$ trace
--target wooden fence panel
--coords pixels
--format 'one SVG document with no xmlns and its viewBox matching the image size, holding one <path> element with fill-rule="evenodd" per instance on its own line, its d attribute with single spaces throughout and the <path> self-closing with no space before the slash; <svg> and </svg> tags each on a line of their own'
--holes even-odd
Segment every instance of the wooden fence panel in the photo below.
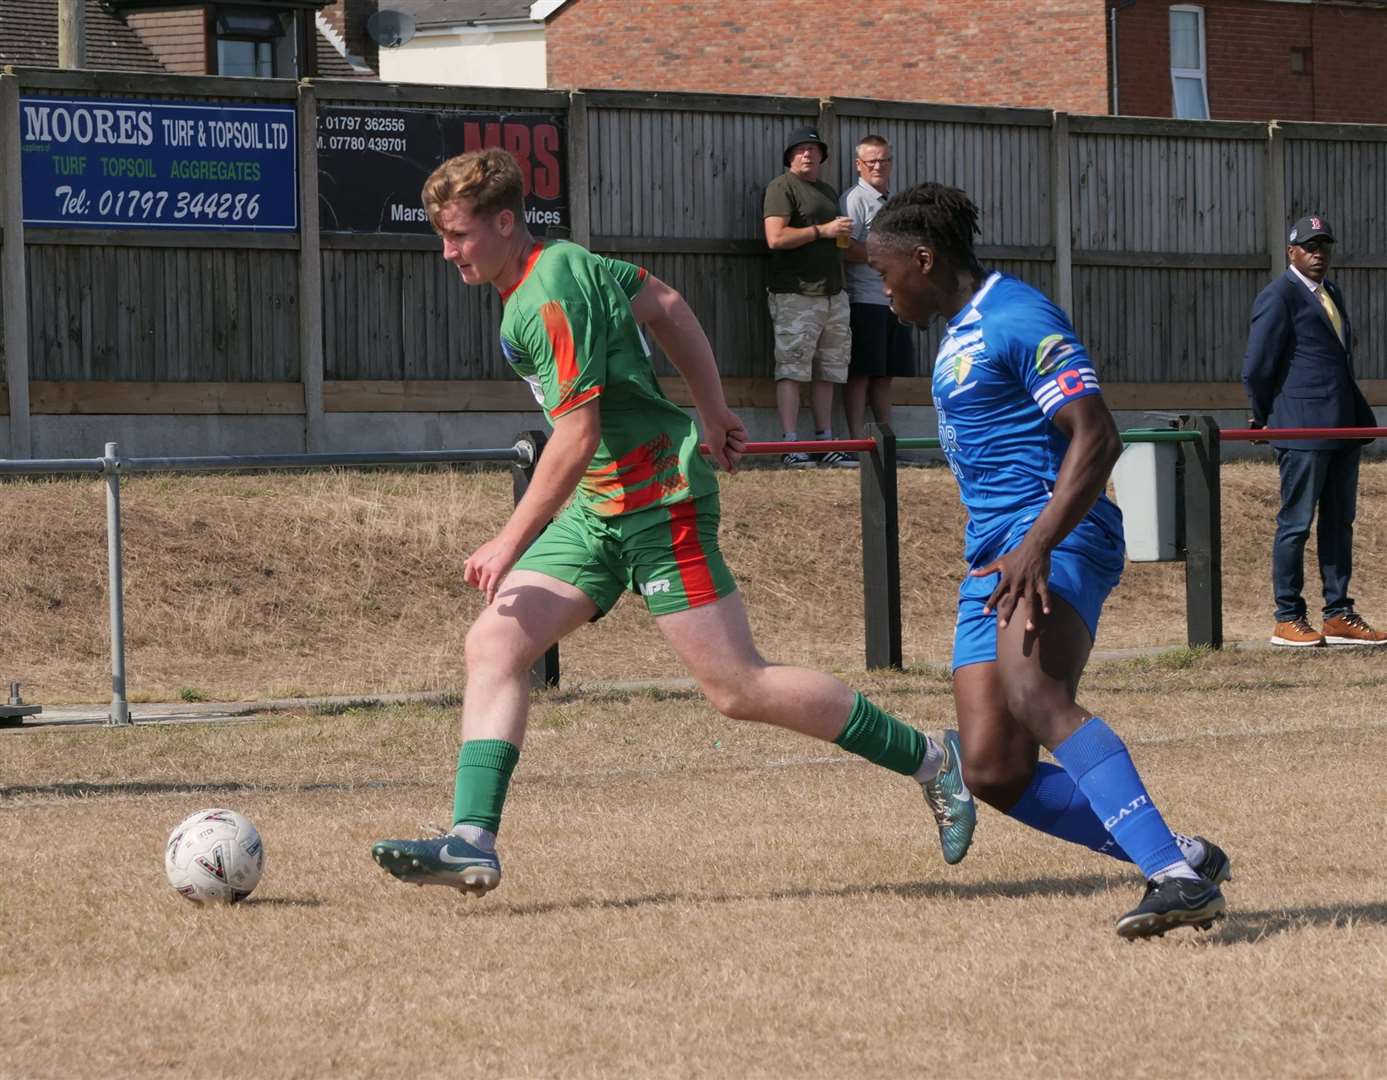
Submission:
<svg viewBox="0 0 1387 1080">
<path fill-rule="evenodd" d="M 780 159 L 790 133 L 797 127 L 817 122 L 817 113 L 783 115 L 712 110 L 675 109 L 664 113 L 646 108 L 617 108 L 588 105 L 591 234 L 596 237 L 760 239 L 762 198 L 766 184 L 784 169 Z"/>
<path fill-rule="evenodd" d="M 1371 129 L 1378 137 L 1374 140 L 1331 139 L 1287 136 L 1284 142 L 1287 224 L 1307 214 L 1323 214 L 1335 229 L 1335 261 L 1341 263 L 1358 259 L 1372 259 L 1387 269 L 1387 130 Z M 1288 132 L 1302 131 L 1310 125 L 1288 125 Z M 1334 125 L 1315 125 L 1333 130 Z"/>
<path fill-rule="evenodd" d="M 856 116 L 847 111 L 839 114 L 836 159 L 830 161 L 831 180 L 843 191 L 859 181 L 853 161 L 857 142 L 866 134 L 877 134 L 890 141 L 894 163 L 892 187 L 894 193 L 928 180 L 963 188 L 980 208 L 981 244 L 1043 246 L 1053 244 L 1053 218 L 1050 153 L 1051 133 L 1047 126 L 946 122 L 938 120 Z"/>
<path fill-rule="evenodd" d="M 323 253 L 325 379 L 334 380 L 417 380 L 506 378 L 510 371 L 500 351 L 498 337 L 501 305 L 494 288 L 468 287 L 436 251 L 348 250 L 326 249 Z"/>
<path fill-rule="evenodd" d="M 764 285 L 765 258 L 760 256 L 732 256 L 651 251 L 642 253 L 623 253 L 618 257 L 637 263 L 684 294 L 708 336 L 723 376 L 769 378 L 773 370 L 773 346 Z M 661 376 L 678 374 L 657 349 L 657 371 Z"/>
<path fill-rule="evenodd" d="M 1070 133 L 1070 192 L 1073 248 L 1077 252 L 1175 252 L 1209 255 L 1238 255 L 1265 252 L 1264 219 L 1266 200 L 1265 141 L 1246 138 L 1179 137 L 1167 134 L 1110 133 L 1079 128 Z"/>
<path fill-rule="evenodd" d="M 0 385 L 5 385 L 7 381 L 6 364 L 6 351 L 4 331 L 4 304 L 0 302 Z M 5 456 L 8 452 L 8 448 L 0 444 L 0 456 Z M 0 251 L 3 251 L 3 241 L 0 241 Z"/>
<path fill-rule="evenodd" d="M 1101 379 L 1116 382 L 1239 382 L 1251 304 L 1268 277 L 1266 271 L 1218 269 L 1209 270 L 1081 266 L 1075 268 L 1075 324 L 1093 357 Z"/>
<path fill-rule="evenodd" d="M 206 249 L 30 244 L 25 252 L 29 291 L 31 378 L 38 380 L 267 382 L 297 380 L 299 371 L 297 335 L 297 260 L 293 251 L 230 248 Z"/>
<path fill-rule="evenodd" d="M 832 150 L 826 178 L 841 189 L 857 181 L 851 161 L 856 140 L 871 131 L 893 143 L 896 190 L 928 178 L 962 186 L 982 209 L 982 261 L 1029 281 L 1057 299 L 1056 259 L 1072 256 L 1073 318 L 1107 381 L 1191 383 L 1237 381 L 1251 301 L 1279 258 L 1278 218 L 1321 210 L 1337 228 L 1336 268 L 1360 337 L 1356 360 L 1360 378 L 1387 378 L 1387 127 L 1281 124 L 1272 143 L 1264 125 L 1095 117 L 1066 118 L 1068 192 L 1053 191 L 1055 130 L 1045 112 L 877 102 L 592 91 L 586 94 L 586 143 L 571 202 L 585 207 L 595 247 L 641 263 L 685 293 L 706 327 L 727 376 L 759 378 L 771 371 L 772 340 L 765 304 L 761 204 L 765 184 L 781 172 L 783 146 L 794 127 L 819 122 Z M 25 233 L 32 380 L 276 382 L 300 379 L 296 238 L 275 235 L 219 236 L 38 229 Z M 323 235 L 323 332 L 328 380 L 416 381 L 507 379 L 496 337 L 501 305 L 491 289 L 465 287 L 433 248 L 415 240 Z M 24 92 L 123 97 L 293 102 L 298 91 L 286 83 L 84 73 L 20 72 Z M 563 111 L 564 94 L 323 83 L 318 98 L 399 108 Z M 938 339 L 934 329 L 916 334 L 923 375 Z M 1068 214 L 1069 236 L 1054 236 L 1054 222 Z M 1284 166 L 1267 176 L 1267 158 Z"/>
<path fill-rule="evenodd" d="M 1387 379 L 1387 271 L 1380 269 L 1331 269 L 1330 275 L 1342 291 L 1354 334 L 1354 373 L 1358 379 Z M 1339 225 L 1331 220 L 1337 230 Z"/>
</svg>

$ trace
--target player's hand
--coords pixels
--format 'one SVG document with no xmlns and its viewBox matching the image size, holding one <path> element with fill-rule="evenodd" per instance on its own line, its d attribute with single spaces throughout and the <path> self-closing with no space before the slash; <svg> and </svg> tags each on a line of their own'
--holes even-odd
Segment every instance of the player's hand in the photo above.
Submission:
<svg viewBox="0 0 1387 1080">
<path fill-rule="evenodd" d="M 501 583 L 513 567 L 522 552 L 518 547 L 503 536 L 497 536 L 477 549 L 469 556 L 464 565 L 464 581 L 483 592 L 486 606 L 491 604 Z"/>
<path fill-rule="evenodd" d="M 1248 418 L 1248 425 L 1249 429 L 1259 430 L 1267 426 L 1253 418 Z M 1267 445 L 1270 440 L 1252 440 L 1252 445 Z"/>
<path fill-rule="evenodd" d="M 739 417 L 724 407 L 716 415 L 702 416 L 705 440 L 711 455 L 717 464 L 728 473 L 734 473 L 747 443 L 747 433 L 743 423 Z"/>
<path fill-rule="evenodd" d="M 1000 573 L 1000 579 L 984 606 L 984 615 L 996 611 L 1000 627 L 1005 628 L 1015 614 L 1019 614 L 1026 619 L 1026 631 L 1035 631 L 1038 627 L 1040 614 L 1051 614 L 1051 599 L 1048 588 L 1050 561 L 1048 552 L 1032 549 L 1024 541 L 1019 547 L 987 565 L 971 572 L 971 577 L 985 577 L 995 573 Z"/>
</svg>

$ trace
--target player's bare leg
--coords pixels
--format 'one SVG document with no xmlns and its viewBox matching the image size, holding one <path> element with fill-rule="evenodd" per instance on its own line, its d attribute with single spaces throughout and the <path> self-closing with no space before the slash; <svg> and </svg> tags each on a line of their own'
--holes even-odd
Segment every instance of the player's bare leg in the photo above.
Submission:
<svg viewBox="0 0 1387 1080">
<path fill-rule="evenodd" d="M 833 676 L 808 669 L 766 662 L 755 646 L 740 593 L 734 592 L 711 604 L 661 616 L 656 623 L 716 709 L 730 718 L 770 724 L 833 743 L 921 782 L 935 817 L 946 861 L 954 864 L 965 856 L 977 817 L 974 802 L 963 783 L 955 734 L 949 733 L 943 746 L 883 712 Z"/>
<path fill-rule="evenodd" d="M 955 672 L 955 695 L 964 747 L 965 777 L 981 798 L 1025 824 L 1116 858 L 1135 862 L 1121 845 L 1125 840 L 1144 854 L 1140 865 L 1151 881 L 1142 904 L 1118 921 L 1119 933 L 1127 937 L 1152 936 L 1181 925 L 1207 926 L 1224 908 L 1217 884 L 1229 876 L 1229 861 L 1220 848 L 1200 838 L 1169 833 L 1126 756 L 1126 749 L 1104 723 L 1075 702 L 1077 687 L 1092 646 L 1088 629 L 1074 608 L 1053 597 L 1051 614 L 1037 616 L 1038 630 L 1026 631 L 1026 619 L 1017 617 L 998 631 L 997 662 L 965 666 Z M 1048 746 L 1064 767 L 1036 762 L 1039 745 Z M 1099 799 L 1114 803 L 1099 814 L 1088 799 L 1096 788 Z M 1134 834 L 1132 824 L 1136 818 L 1145 819 Z M 1174 847 L 1159 842 L 1168 833 Z"/>
<path fill-rule="evenodd" d="M 495 837 L 510 776 L 524 740 L 529 707 L 529 668 L 550 646 L 592 618 L 598 610 L 592 600 L 575 587 L 533 571 L 513 571 L 469 631 L 466 643 L 467 676 L 455 792 L 453 831 L 442 836 L 413 840 L 385 840 L 372 845 L 374 859 L 397 879 L 414 884 L 440 884 L 480 896 L 499 885 L 502 870 L 495 849 Z"/>
<path fill-rule="evenodd" d="M 529 706 L 529 669 L 552 645 L 591 620 L 599 609 L 579 588 L 535 571 L 518 570 L 510 572 L 492 604 L 483 611 L 469 631 L 465 643 L 466 673 L 461 735 L 463 740 L 500 739 L 522 747 Z"/>
</svg>

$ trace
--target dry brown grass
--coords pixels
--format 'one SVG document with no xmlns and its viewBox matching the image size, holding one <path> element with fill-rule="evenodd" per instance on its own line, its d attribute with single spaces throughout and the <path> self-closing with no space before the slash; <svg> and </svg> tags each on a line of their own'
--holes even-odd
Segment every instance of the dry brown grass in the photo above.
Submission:
<svg viewBox="0 0 1387 1080">
<path fill-rule="evenodd" d="M 132 700 L 174 700 L 184 691 L 222 700 L 458 688 L 462 681 L 462 640 L 479 600 L 460 580 L 465 555 L 497 530 L 509 511 L 509 479 L 505 473 L 348 473 L 293 476 L 132 478 L 124 484 L 128 686 Z M 777 658 L 851 673 L 864 667 L 857 476 L 846 471 L 797 473 L 763 469 L 724 479 L 723 547 L 744 591 L 762 650 Z M 21 679 L 29 699 L 41 702 L 100 701 L 109 694 L 102 487 L 90 481 L 0 484 L 6 526 L 0 536 L 0 679 Z M 901 480 L 903 614 L 906 664 L 948 659 L 964 520 L 952 479 L 943 468 L 906 469 Z M 1268 464 L 1224 468 L 1225 622 L 1228 639 L 1262 639 L 1270 630 L 1269 556 L 1277 500 L 1275 472 Z M 564 678 L 583 682 L 683 674 L 634 597 L 600 623 L 577 633 L 563 649 Z M 1183 567 L 1178 564 L 1133 565 L 1105 610 L 1098 647 L 1178 645 L 1185 634 Z M 1368 618 L 1387 619 L 1387 463 L 1363 467 L 1354 590 Z"/>
<path fill-rule="evenodd" d="M 914 785 L 816 742 L 720 719 L 689 693 L 560 693 L 540 698 L 503 829 L 504 886 L 483 902 L 398 885 L 370 862 L 369 842 L 448 813 L 454 717 L 445 710 L 410 708 L 271 718 L 255 723 L 0 733 L 0 1074 L 6 1077 L 137 1076 L 350 1077 L 354 1076 L 757 1077 L 941 1075 L 959 1077 L 1374 1077 L 1387 1059 L 1387 870 L 1380 855 L 1387 840 L 1387 724 L 1378 705 L 1387 677 L 1374 655 L 1177 652 L 1157 659 L 1095 666 L 1083 698 L 1125 733 L 1172 824 L 1218 837 L 1235 859 L 1229 918 L 1213 932 L 1132 945 L 1117 940 L 1111 921 L 1138 896 L 1133 871 L 984 811 L 973 853 L 956 869 L 942 865 Z M 230 805 L 250 815 L 267 839 L 267 873 L 254 898 L 236 910 L 198 910 L 164 884 L 160 856 L 168 828 L 204 805 Z M 927 671 L 861 680 L 879 701 L 927 728 L 949 723 L 948 681 Z"/>
</svg>

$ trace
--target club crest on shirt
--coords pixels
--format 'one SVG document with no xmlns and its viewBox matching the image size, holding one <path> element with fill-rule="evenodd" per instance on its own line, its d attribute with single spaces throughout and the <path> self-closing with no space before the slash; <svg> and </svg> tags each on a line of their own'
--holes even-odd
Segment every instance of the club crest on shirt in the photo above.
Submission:
<svg viewBox="0 0 1387 1080">
<path fill-rule="evenodd" d="M 1073 342 L 1066 341 L 1062 334 L 1051 334 L 1040 341 L 1037 347 L 1035 366 L 1037 374 L 1047 374 L 1066 363 L 1078 350 Z"/>
</svg>

